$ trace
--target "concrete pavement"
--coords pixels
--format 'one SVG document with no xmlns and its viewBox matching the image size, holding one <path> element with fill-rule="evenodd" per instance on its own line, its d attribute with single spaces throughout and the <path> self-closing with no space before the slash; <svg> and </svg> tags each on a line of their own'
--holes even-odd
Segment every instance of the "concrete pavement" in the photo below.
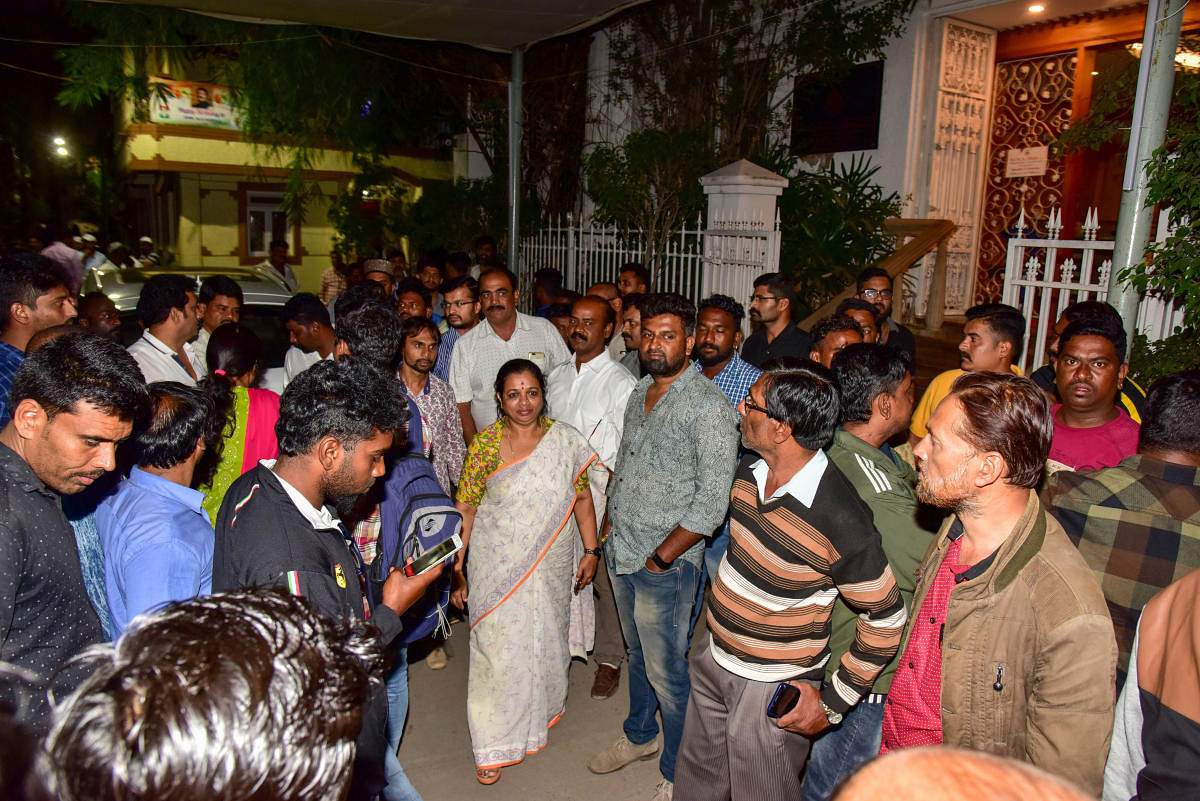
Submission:
<svg viewBox="0 0 1200 801">
<path fill-rule="evenodd" d="M 476 782 L 466 715 L 468 632 L 465 622 L 455 623 L 450 641 L 451 656 L 445 669 L 433 672 L 418 653 L 409 668 L 410 706 L 408 721 L 399 753 L 400 762 L 424 801 L 456 801 L 464 798 L 485 801 L 649 801 L 660 778 L 658 758 L 634 763 L 617 772 L 599 777 L 586 769 L 586 762 L 620 735 L 622 723 L 628 712 L 627 666 L 622 665 L 621 683 L 614 697 L 601 701 L 589 697 L 596 665 L 572 660 L 566 711 L 559 723 L 550 731 L 546 748 L 515 766 L 506 767 L 496 785 L 484 786 Z M 707 635 L 700 626 L 695 634 L 697 643 Z"/>
</svg>

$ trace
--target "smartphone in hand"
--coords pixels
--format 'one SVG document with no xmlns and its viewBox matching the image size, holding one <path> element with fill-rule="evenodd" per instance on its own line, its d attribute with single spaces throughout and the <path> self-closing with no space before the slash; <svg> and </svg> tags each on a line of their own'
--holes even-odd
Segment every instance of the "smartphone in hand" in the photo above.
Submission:
<svg viewBox="0 0 1200 801">
<path fill-rule="evenodd" d="M 768 718 L 777 719 L 786 714 L 794 708 L 800 697 L 800 690 L 789 683 L 783 682 L 778 685 L 768 705 L 766 714 Z"/>
</svg>

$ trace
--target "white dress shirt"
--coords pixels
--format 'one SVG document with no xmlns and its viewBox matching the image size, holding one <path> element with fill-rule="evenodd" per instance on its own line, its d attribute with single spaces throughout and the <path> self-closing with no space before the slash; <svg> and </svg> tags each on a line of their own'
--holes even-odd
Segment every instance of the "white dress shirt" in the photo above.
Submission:
<svg viewBox="0 0 1200 801">
<path fill-rule="evenodd" d="M 269 259 L 257 265 L 258 269 L 267 271 L 281 278 L 289 291 L 295 293 L 299 291 L 299 282 L 291 265 L 284 263 L 282 274 L 274 267 Z"/>
<path fill-rule="evenodd" d="M 289 347 L 285 355 L 284 370 L 284 387 L 288 384 L 300 373 L 323 359 L 317 349 L 310 352 L 305 351 L 294 345 Z M 323 358 L 329 360 L 334 360 L 334 353 L 331 349 L 330 354 Z"/>
<path fill-rule="evenodd" d="M 456 403 L 470 402 L 472 417 L 479 432 L 497 420 L 494 382 L 500 367 L 509 360 L 523 358 L 535 362 L 546 377 L 558 366 L 571 362 L 571 354 L 558 331 L 550 321 L 517 312 L 515 329 L 511 337 L 506 341 L 496 334 L 487 319 L 477 325 L 457 341 L 451 357 L 449 376 Z"/>
<path fill-rule="evenodd" d="M 207 347 L 212 333 L 202 326 L 201 326 L 196 338 L 190 343 L 196 358 L 204 366 L 204 375 L 208 374 L 207 361 Z"/>
<path fill-rule="evenodd" d="M 175 352 L 167 345 L 155 337 L 148 330 L 143 333 L 142 337 L 129 346 L 127 350 L 138 364 L 147 383 L 159 381 L 176 381 L 188 386 L 195 386 L 197 382 L 181 364 Z M 197 376 L 202 378 L 205 374 L 204 365 L 196 356 L 193 346 L 189 343 L 184 343 L 183 350 Z"/>
<path fill-rule="evenodd" d="M 585 436 L 600 458 L 587 469 L 598 521 L 603 515 L 606 504 L 606 490 L 611 470 L 620 447 L 626 403 L 637 381 L 627 369 L 611 357 L 607 350 L 602 350 L 598 355 L 578 368 L 573 360 L 555 369 L 548 378 L 548 416 L 572 426 Z"/>
</svg>

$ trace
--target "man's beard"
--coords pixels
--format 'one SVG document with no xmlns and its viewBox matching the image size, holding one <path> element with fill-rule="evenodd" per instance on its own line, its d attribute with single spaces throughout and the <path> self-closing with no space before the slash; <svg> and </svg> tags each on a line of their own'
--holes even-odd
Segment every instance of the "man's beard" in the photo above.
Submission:
<svg viewBox="0 0 1200 801">
<path fill-rule="evenodd" d="M 656 356 L 643 357 L 643 366 L 647 374 L 658 376 L 669 376 L 678 373 L 682 368 L 686 361 L 686 355 L 681 355 L 679 359 L 673 362 L 669 360 L 665 356 Z"/>
<path fill-rule="evenodd" d="M 979 514 L 978 496 L 966 486 L 965 479 L 970 457 L 966 457 L 952 474 L 929 484 L 926 471 L 920 471 L 916 492 L 919 500 L 937 507 L 949 509 L 960 516 L 971 516 Z"/>
<path fill-rule="evenodd" d="M 718 351 L 713 352 L 711 355 L 706 355 L 703 350 L 697 349 L 695 357 L 702 367 L 710 367 L 730 359 L 732 355 L 732 351 L 725 353 Z"/>
</svg>

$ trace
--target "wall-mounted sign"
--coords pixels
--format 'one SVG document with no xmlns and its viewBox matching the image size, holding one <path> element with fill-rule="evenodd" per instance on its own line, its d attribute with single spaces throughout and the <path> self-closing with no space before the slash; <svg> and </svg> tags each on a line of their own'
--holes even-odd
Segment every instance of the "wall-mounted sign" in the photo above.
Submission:
<svg viewBox="0 0 1200 801">
<path fill-rule="evenodd" d="M 152 81 L 151 122 L 191 125 L 231 129 L 239 128 L 236 109 L 232 104 L 229 88 L 213 84 L 165 80 Z"/>
<path fill-rule="evenodd" d="M 1005 178 L 1026 177 L 1039 177 L 1044 175 L 1048 168 L 1048 145 L 1028 148 L 1008 150 L 1005 169 Z"/>
</svg>

